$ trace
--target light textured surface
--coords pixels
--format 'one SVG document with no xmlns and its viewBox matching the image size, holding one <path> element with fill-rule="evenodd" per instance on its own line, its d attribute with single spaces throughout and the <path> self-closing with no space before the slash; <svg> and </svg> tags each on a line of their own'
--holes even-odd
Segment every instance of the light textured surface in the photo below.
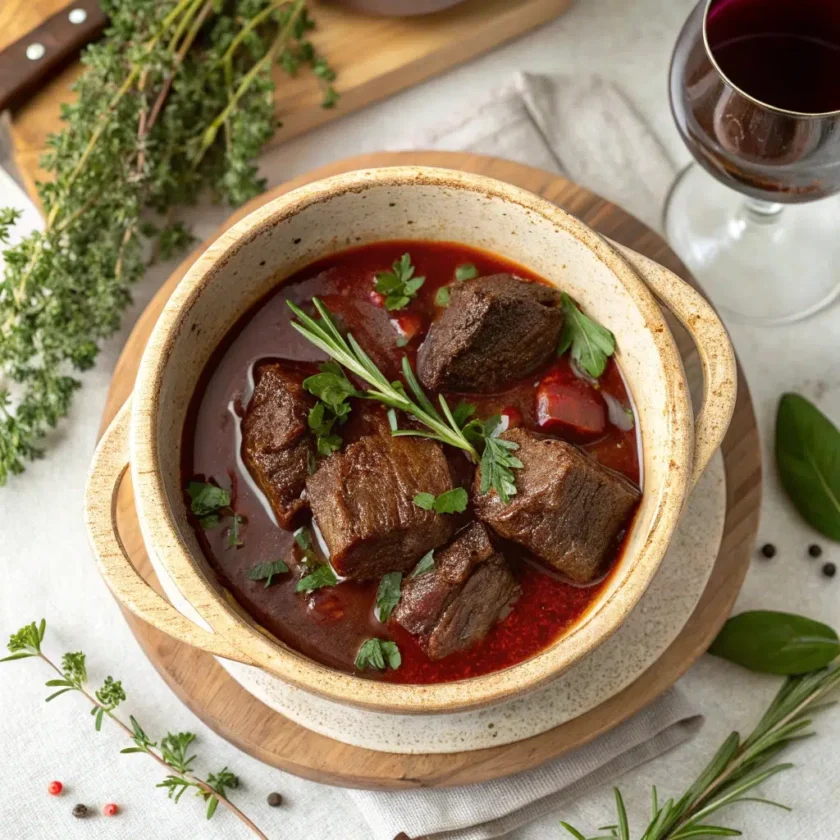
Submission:
<svg viewBox="0 0 840 840">
<path fill-rule="evenodd" d="M 197 730 L 205 769 L 229 764 L 248 784 L 238 798 L 272 836 L 296 840 L 369 840 L 372 836 L 361 814 L 344 792 L 288 777 L 241 754 L 203 727 L 178 703 L 140 653 L 90 560 L 82 528 L 81 505 L 83 483 L 111 371 L 130 325 L 172 266 L 156 267 L 136 291 L 136 303 L 121 334 L 109 342 L 71 417 L 52 441 L 50 457 L 0 493 L 0 627 L 4 632 L 45 614 L 52 624 L 50 651 L 87 650 L 94 680 L 111 673 L 125 679 L 130 698 L 127 707 L 156 735 L 164 727 Z M 42 681 L 50 677 L 35 663 L 25 661 L 0 666 L 0 767 L 4 781 L 0 799 L 1 834 L 28 840 L 48 838 L 244 838 L 250 835 L 221 810 L 212 823 L 204 823 L 200 805 L 185 798 L 177 808 L 152 786 L 161 778 L 156 765 L 140 756 L 117 756 L 123 742 L 112 728 L 95 734 L 84 704 L 69 696 L 44 707 Z M 278 148 L 265 158 L 265 170 L 272 184 L 331 159 L 393 144 L 393 138 L 419 133 L 505 83 L 514 70 L 576 74 L 597 72 L 620 85 L 678 162 L 688 160 L 673 128 L 667 104 L 665 76 L 669 51 L 692 4 L 686 0 L 583 0 L 563 19 L 449 75 Z M 762 539 L 775 541 L 780 555 L 771 563 L 755 563 L 737 607 L 795 610 L 837 624 L 840 582 L 827 583 L 806 555 L 806 545 L 817 538 L 783 499 L 772 468 L 772 424 L 778 395 L 794 389 L 817 401 L 835 419 L 840 418 L 840 374 L 837 363 L 838 306 L 807 323 L 769 330 L 739 327 L 731 330 L 755 399 L 767 466 Z M 681 792 L 731 729 L 748 730 L 779 683 L 705 656 L 679 684 L 708 719 L 701 733 L 689 744 L 620 778 L 633 824 L 641 826 L 648 812 L 648 788 L 654 782 L 666 796 Z M 750 840 L 829 840 L 837 835 L 840 713 L 833 711 L 819 721 L 820 737 L 793 748 L 789 754 L 799 768 L 767 784 L 765 793 L 795 806 L 794 815 L 753 805 L 740 806 L 731 816 Z M 510 836 L 514 840 L 552 840 L 561 836 L 558 818 L 592 829 L 613 821 L 610 785 L 604 785 Z M 126 810 L 117 820 L 74 821 L 68 814 L 76 800 L 95 805 L 118 800 Z M 222 208 L 207 208 L 195 226 L 198 236 L 209 235 L 226 213 Z M 281 789 L 289 804 L 276 812 L 263 805 L 266 792 Z M 44 788 L 51 778 L 62 778 L 69 791 L 58 800 L 47 796 Z M 826 559 L 840 560 L 837 546 L 826 546 Z M 0 196 L 6 200 L 10 189 L 0 184 Z"/>
</svg>

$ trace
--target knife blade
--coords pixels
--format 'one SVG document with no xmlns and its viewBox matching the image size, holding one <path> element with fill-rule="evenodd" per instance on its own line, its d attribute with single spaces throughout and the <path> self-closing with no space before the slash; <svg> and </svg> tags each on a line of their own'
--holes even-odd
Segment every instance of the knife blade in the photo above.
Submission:
<svg viewBox="0 0 840 840">
<path fill-rule="evenodd" d="M 108 20 L 96 0 L 76 0 L 0 52 L 0 113 L 6 109 L 19 107 L 47 81 L 49 77 L 66 64 L 88 43 L 96 38 L 105 28 Z"/>
</svg>

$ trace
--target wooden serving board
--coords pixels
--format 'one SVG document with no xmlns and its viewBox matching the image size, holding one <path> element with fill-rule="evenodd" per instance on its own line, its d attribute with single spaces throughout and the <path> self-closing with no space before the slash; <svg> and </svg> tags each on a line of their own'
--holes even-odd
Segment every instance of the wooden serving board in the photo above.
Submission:
<svg viewBox="0 0 840 840">
<path fill-rule="evenodd" d="M 333 4 L 314 0 L 312 10 L 318 26 L 310 38 L 318 50 L 328 57 L 338 76 L 335 86 L 342 96 L 337 108 L 326 110 L 320 107 L 321 95 L 316 81 L 307 72 L 292 80 L 277 69 L 278 88 L 275 106 L 283 126 L 274 137 L 278 143 L 441 73 L 557 17 L 569 7 L 573 0 L 468 0 L 448 10 L 420 17 L 388 18 L 361 14 Z M 11 135 L 16 161 L 28 191 L 33 197 L 35 181 L 44 177 L 37 163 L 45 147 L 45 137 L 60 128 L 59 113 L 61 103 L 71 98 L 69 87 L 81 71 L 78 63 L 64 71 L 12 116 Z M 0 0 L 0 50 L 18 39 L 68 4 L 69 0 Z"/>
<path fill-rule="evenodd" d="M 484 781 L 527 770 L 583 744 L 620 723 L 668 689 L 706 649 L 729 614 L 748 568 L 758 525 L 761 490 L 761 464 L 757 425 L 747 384 L 739 372 L 739 394 L 733 422 L 722 448 L 726 475 L 727 511 L 719 556 L 701 600 L 679 637 L 644 675 L 601 706 L 542 735 L 509 745 L 458 754 L 394 755 L 345 745 L 302 728 L 258 701 L 235 682 L 210 655 L 175 641 L 126 612 L 126 620 L 149 658 L 175 693 L 212 729 L 248 753 L 283 770 L 324 783 L 376 789 L 451 786 Z M 354 169 L 403 164 L 439 166 L 484 174 L 524 187 L 569 210 L 598 231 L 650 257 L 690 280 L 684 267 L 659 236 L 619 208 L 557 175 L 503 160 L 461 153 L 433 152 L 404 152 L 361 156 L 328 165 L 257 198 L 231 218 L 225 228 L 261 204 L 307 182 Z M 132 390 L 141 353 L 166 300 L 208 241 L 184 262 L 166 282 L 139 320 L 117 364 L 102 422 L 103 432 Z M 159 590 L 141 541 L 129 480 L 123 480 L 117 511 L 120 533 L 135 566 Z M 673 326 L 690 378 L 697 379 L 694 346 L 675 321 Z"/>
</svg>

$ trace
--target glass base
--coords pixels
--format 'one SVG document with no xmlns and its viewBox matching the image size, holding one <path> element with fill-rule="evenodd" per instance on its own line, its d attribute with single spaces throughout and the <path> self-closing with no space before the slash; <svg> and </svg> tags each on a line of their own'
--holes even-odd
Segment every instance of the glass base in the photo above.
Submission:
<svg viewBox="0 0 840 840">
<path fill-rule="evenodd" d="M 748 199 L 717 181 L 695 163 L 679 175 L 669 195 L 664 212 L 664 227 L 668 241 L 724 316 L 741 322 L 762 325 L 777 325 L 801 320 L 825 308 L 840 295 L 840 198 L 830 198 L 808 204 L 786 206 Z"/>
</svg>

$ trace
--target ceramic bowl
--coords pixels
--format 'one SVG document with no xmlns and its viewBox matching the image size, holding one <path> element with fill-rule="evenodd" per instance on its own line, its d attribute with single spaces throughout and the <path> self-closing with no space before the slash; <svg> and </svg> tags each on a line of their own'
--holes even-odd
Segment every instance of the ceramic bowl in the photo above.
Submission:
<svg viewBox="0 0 840 840">
<path fill-rule="evenodd" d="M 499 702 L 534 689 L 564 672 L 616 632 L 646 589 L 662 561 L 688 494 L 725 434 L 736 400 L 735 357 L 722 323 L 701 296 L 668 271 L 645 271 L 645 281 L 630 260 L 574 217 L 528 192 L 482 176 L 424 167 L 395 167 L 354 172 L 310 184 L 264 205 L 223 234 L 194 264 L 165 306 L 142 359 L 133 396 L 115 419 L 96 451 L 85 498 L 88 532 L 103 575 L 120 601 L 140 617 L 172 636 L 220 656 L 259 667 L 283 682 L 334 701 L 383 712 L 404 713 L 458 712 Z M 188 404 L 208 358 L 237 320 L 279 283 L 317 259 L 355 245 L 393 239 L 455 241 L 503 255 L 569 292 L 592 316 L 615 332 L 619 362 L 636 407 L 642 454 L 644 495 L 623 553 L 601 594 L 572 629 L 539 655 L 502 671 L 453 683 L 418 686 L 383 683 L 344 673 L 314 662 L 266 633 L 220 589 L 187 519 L 180 474 L 182 433 Z M 144 583 L 126 557 L 113 518 L 118 482 L 129 468 L 145 547 L 171 601 L 166 601 Z M 654 294 L 685 324 L 697 345 L 704 372 L 704 403 L 695 421 L 681 358 Z"/>
</svg>

